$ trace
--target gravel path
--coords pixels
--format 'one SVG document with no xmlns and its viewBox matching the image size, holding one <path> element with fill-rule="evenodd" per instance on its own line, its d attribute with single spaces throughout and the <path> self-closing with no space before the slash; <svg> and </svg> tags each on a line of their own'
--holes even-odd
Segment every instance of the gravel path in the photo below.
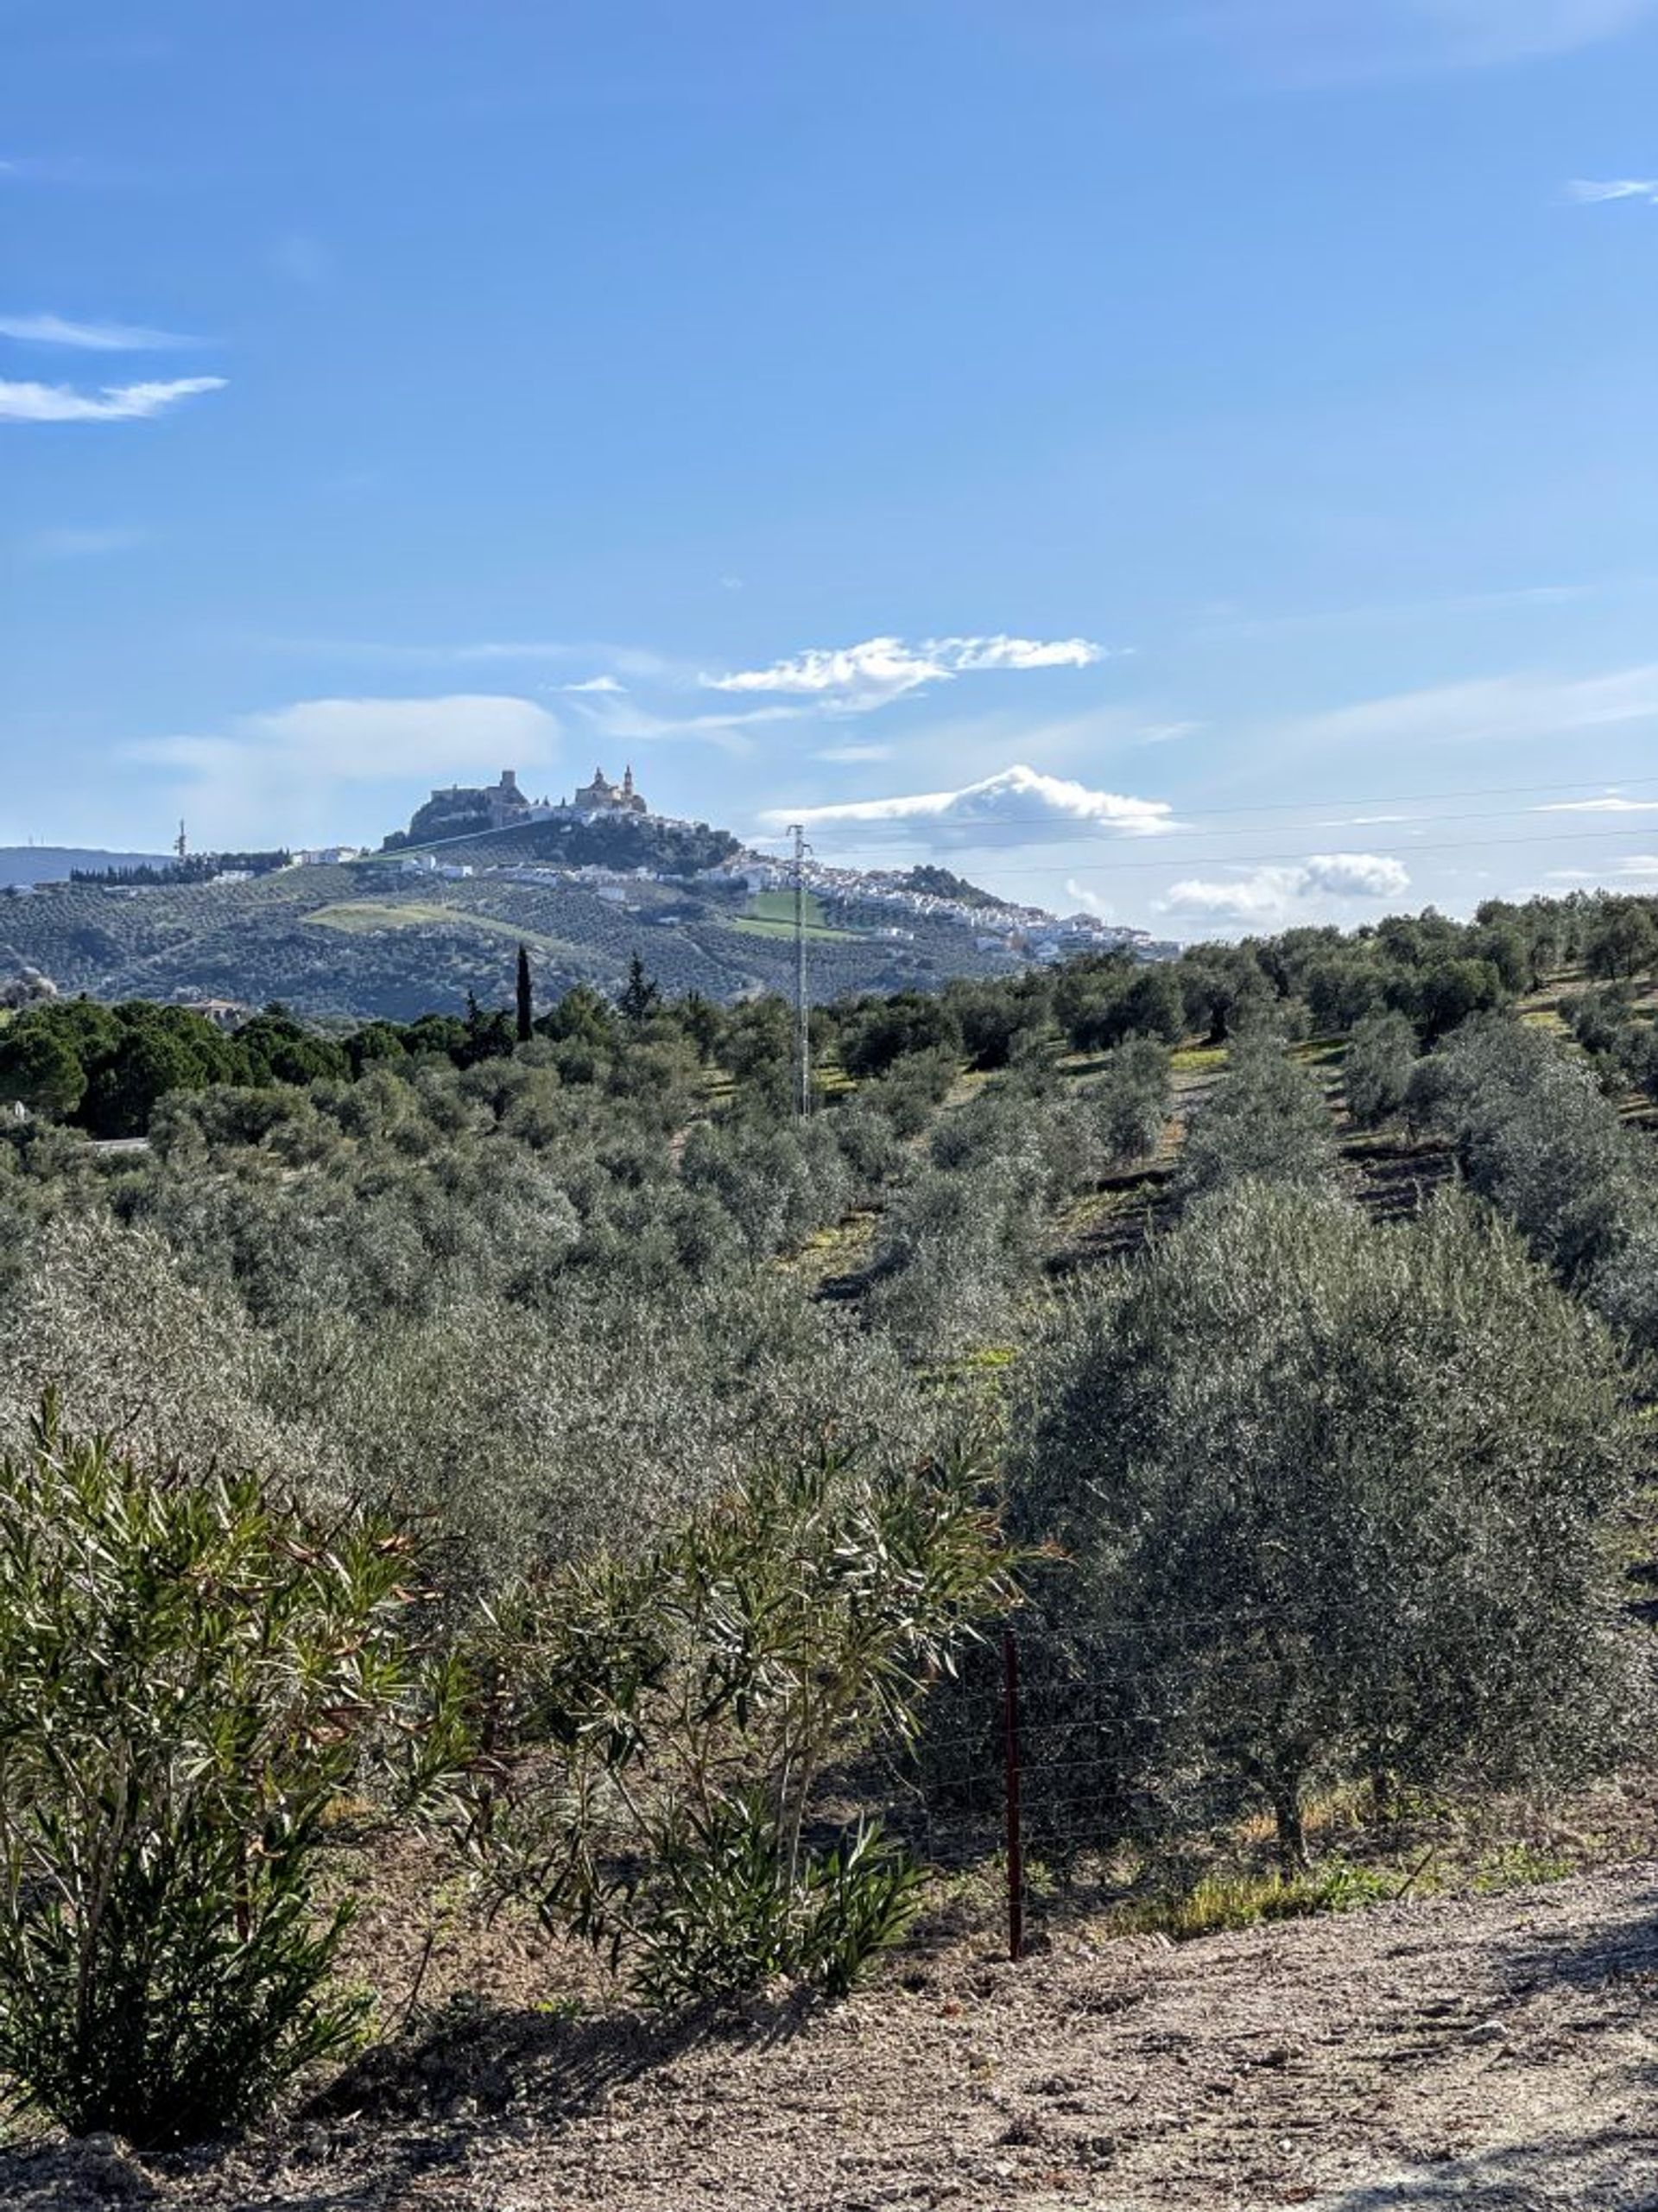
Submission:
<svg viewBox="0 0 1658 2212">
<path fill-rule="evenodd" d="M 486 2015 L 417 2049 L 375 2054 L 311 2113 L 230 2153 L 145 2167 L 104 2141 L 0 2157 L 0 2202 L 16 2212 L 62 2212 L 146 2200 L 171 2212 L 872 2212 L 888 2207 L 1060 2212 L 1080 2206 L 1245 2212 L 1285 2204 L 1346 2212 L 1458 2205 L 1478 2212 L 1658 2212 L 1658 1863 L 1648 1862 L 1495 1898 L 1402 1904 L 1173 1947 L 1145 1938 L 1094 1944 L 1068 1935 L 1016 1968 L 973 1945 L 898 1962 L 891 1979 L 835 2011 L 756 2013 L 738 2031 L 668 2033 L 612 2016 Z"/>
</svg>

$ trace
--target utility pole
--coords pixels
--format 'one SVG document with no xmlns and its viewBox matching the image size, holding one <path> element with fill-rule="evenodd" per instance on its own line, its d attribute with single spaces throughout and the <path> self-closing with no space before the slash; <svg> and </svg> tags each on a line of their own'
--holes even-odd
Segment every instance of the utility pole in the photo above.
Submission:
<svg viewBox="0 0 1658 2212">
<path fill-rule="evenodd" d="M 788 826 L 793 842 L 793 875 L 795 954 L 795 1106 L 798 1117 L 808 1116 L 812 1103 L 809 1021 L 806 948 L 804 862 L 809 849 L 805 840 L 803 825 L 798 823 Z"/>
</svg>

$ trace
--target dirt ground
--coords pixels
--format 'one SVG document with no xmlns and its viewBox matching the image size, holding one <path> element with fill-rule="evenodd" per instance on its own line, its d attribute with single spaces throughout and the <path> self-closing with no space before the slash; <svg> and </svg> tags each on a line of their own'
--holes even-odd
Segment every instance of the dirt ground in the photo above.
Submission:
<svg viewBox="0 0 1658 2212">
<path fill-rule="evenodd" d="M 616 2012 L 482 2009 L 368 2057 L 323 2099 L 233 2150 L 142 2163 L 105 2139 L 0 2156 L 0 2202 L 14 2212 L 65 2212 L 145 2201 L 167 2212 L 679 2212 L 701 2204 L 746 2212 L 870 2212 L 887 2207 L 1060 2212 L 1084 2206 L 1239 2212 L 1287 2204 L 1348 2212 L 1455 2205 L 1481 2212 L 1658 2212 L 1658 1862 L 1648 1861 L 1490 1898 L 1408 1902 L 1171 1946 L 1161 1937 L 1095 1942 L 1068 1933 L 1016 1968 L 975 1940 L 896 1961 L 883 1981 L 838 2008 L 756 2011 L 737 2028 L 660 2030 Z"/>
</svg>

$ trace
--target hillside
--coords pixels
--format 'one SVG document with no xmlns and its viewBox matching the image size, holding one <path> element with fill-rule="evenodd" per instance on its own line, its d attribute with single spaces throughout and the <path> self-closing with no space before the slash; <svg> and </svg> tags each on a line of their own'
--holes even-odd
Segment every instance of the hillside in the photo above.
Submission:
<svg viewBox="0 0 1658 2212">
<path fill-rule="evenodd" d="M 459 1006 L 471 992 L 486 1006 L 509 998 L 516 944 L 528 944 L 543 998 L 583 981 L 614 992 L 636 950 L 665 990 L 730 1002 L 757 990 L 793 989 L 792 910 L 773 893 L 719 871 L 674 879 L 666 869 L 728 859 L 736 841 L 689 825 L 626 825 L 631 865 L 656 865 L 656 880 L 581 860 L 568 865 L 549 824 L 427 850 L 332 865 L 295 866 L 250 880 L 145 886 L 85 884 L 0 898 L 0 973 L 28 967 L 44 971 L 62 992 L 105 998 L 225 999 L 257 1005 L 276 998 L 309 1016 L 410 1018 L 435 1006 Z M 1009 921 L 1000 937 L 984 928 L 984 910 L 918 891 L 908 897 L 850 878 L 844 885 L 814 878 L 809 984 L 819 1000 L 849 992 L 891 991 L 1016 972 L 1029 957 Z"/>
<path fill-rule="evenodd" d="M 128 852 L 113 852 L 91 849 L 29 846 L 0 847 L 0 889 L 67 879 L 74 870 L 100 870 L 142 865 L 165 865 L 162 856 Z"/>
</svg>

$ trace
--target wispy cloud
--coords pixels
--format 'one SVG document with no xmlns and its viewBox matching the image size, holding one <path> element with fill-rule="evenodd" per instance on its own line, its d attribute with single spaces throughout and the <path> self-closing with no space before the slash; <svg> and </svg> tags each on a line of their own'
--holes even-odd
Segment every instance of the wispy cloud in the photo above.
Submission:
<svg viewBox="0 0 1658 2212">
<path fill-rule="evenodd" d="M 1566 187 L 1567 197 L 1579 204 L 1593 205 L 1627 201 L 1658 206 L 1658 179 L 1627 179 L 1600 181 L 1573 180 Z"/>
<path fill-rule="evenodd" d="M 1547 871 L 1546 881 L 1587 885 L 1618 883 L 1658 883 L 1658 854 L 1630 856 L 1613 863 L 1602 863 L 1594 868 L 1563 868 Z"/>
<path fill-rule="evenodd" d="M 338 836 L 340 809 L 364 787 L 477 774 L 492 776 L 506 764 L 533 770 L 549 766 L 559 751 L 560 720 L 536 701 L 510 695 L 456 694 L 434 698 L 333 697 L 302 700 L 275 709 L 237 717 L 221 732 L 141 740 L 124 748 L 127 757 L 177 772 L 182 780 L 177 800 L 204 837 L 229 842 Z"/>
<path fill-rule="evenodd" d="M 0 315 L 0 337 L 18 342 L 95 352 L 123 352 L 168 350 L 201 343 L 196 339 L 157 328 L 109 321 L 90 322 L 66 319 L 47 311 L 26 314 Z"/>
<path fill-rule="evenodd" d="M 899 795 L 804 808 L 770 809 L 764 818 L 778 823 L 796 820 L 824 827 L 889 826 L 967 833 L 1005 825 L 1026 830 L 1032 843 L 1058 830 L 1075 834 L 1104 831 L 1152 837 L 1176 826 L 1168 802 L 1108 793 L 1017 764 L 959 789 Z"/>
<path fill-rule="evenodd" d="M 278 239 L 271 248 L 269 258 L 273 272 L 288 281 L 311 288 L 323 286 L 332 274 L 335 261 L 330 250 L 313 235 L 293 231 Z"/>
<path fill-rule="evenodd" d="M 812 756 L 816 759 L 831 764 L 855 764 L 885 761 L 892 757 L 894 748 L 887 744 L 855 742 L 832 745 L 820 749 Z"/>
<path fill-rule="evenodd" d="M 1631 575 L 1570 583 L 1543 584 L 1254 616 L 1231 605 L 1213 610 L 1191 634 L 1195 643 L 1206 643 L 1269 639 L 1300 633 L 1418 624 L 1422 620 L 1473 614 L 1511 612 L 1524 616 L 1540 608 L 1570 605 L 1587 600 L 1651 592 L 1655 580 L 1649 575 Z"/>
<path fill-rule="evenodd" d="M 112 525 L 98 527 L 59 527 L 41 530 L 24 542 L 24 550 L 33 559 L 43 561 L 67 561 L 110 555 L 136 548 L 149 541 L 149 532 L 134 527 Z"/>
<path fill-rule="evenodd" d="M 245 641 L 250 645 L 283 653 L 345 661 L 377 662 L 415 669 L 579 662 L 601 666 L 591 681 L 596 689 L 613 681 L 621 689 L 621 679 L 692 682 L 695 670 L 650 649 L 592 640 L 497 638 L 420 641 L 309 636 L 259 636 Z"/>
<path fill-rule="evenodd" d="M 705 687 L 719 691 L 801 696 L 840 711 L 864 711 L 915 691 L 966 674 L 1089 667 L 1105 657 L 1106 648 L 1083 638 L 1047 641 L 998 635 L 927 639 L 915 645 L 893 636 L 874 637 L 845 648 L 812 649 L 762 668 L 701 676 Z"/>
<path fill-rule="evenodd" d="M 1658 0 L 1364 0 L 1362 6 L 1351 0 L 1198 0 L 1184 16 L 1272 70 L 1304 81 L 1337 81 L 1427 71 L 1500 67 L 1563 55 L 1621 35 L 1650 16 Z"/>
<path fill-rule="evenodd" d="M 79 159 L 53 159 L 25 155 L 0 156 L 0 184 L 73 184 L 92 181 L 92 174 L 88 164 Z"/>
<path fill-rule="evenodd" d="M 1541 805 L 1533 808 L 1533 812 L 1546 814 L 1576 813 L 1624 814 L 1658 813 L 1658 799 L 1633 799 L 1619 795 L 1607 795 L 1600 797 Z"/>
<path fill-rule="evenodd" d="M 227 380 L 215 376 L 104 387 L 93 393 L 67 386 L 0 380 L 0 420 L 37 422 L 104 421 L 149 419 L 163 413 L 186 399 L 224 388 Z"/>
<path fill-rule="evenodd" d="M 1387 696 L 1297 719 L 1282 726 L 1285 738 L 1317 750 L 1383 746 L 1396 751 L 1411 746 L 1525 741 L 1633 724 L 1658 717 L 1658 664 L 1645 664 L 1586 677 L 1561 677 L 1545 674 L 1516 673 Z"/>
<path fill-rule="evenodd" d="M 1132 742 L 1138 746 L 1153 746 L 1181 741 L 1203 731 L 1207 726 L 1203 721 L 1186 719 L 1143 726 L 1136 731 Z"/>
<path fill-rule="evenodd" d="M 1265 866 L 1232 878 L 1216 880 L 1189 878 L 1174 884 L 1158 903 L 1161 912 L 1207 922 L 1265 922 L 1315 897 L 1380 899 L 1397 897 L 1409 888 L 1409 876 L 1402 863 L 1389 856 L 1370 853 L 1313 854 L 1300 864 Z"/>
</svg>

